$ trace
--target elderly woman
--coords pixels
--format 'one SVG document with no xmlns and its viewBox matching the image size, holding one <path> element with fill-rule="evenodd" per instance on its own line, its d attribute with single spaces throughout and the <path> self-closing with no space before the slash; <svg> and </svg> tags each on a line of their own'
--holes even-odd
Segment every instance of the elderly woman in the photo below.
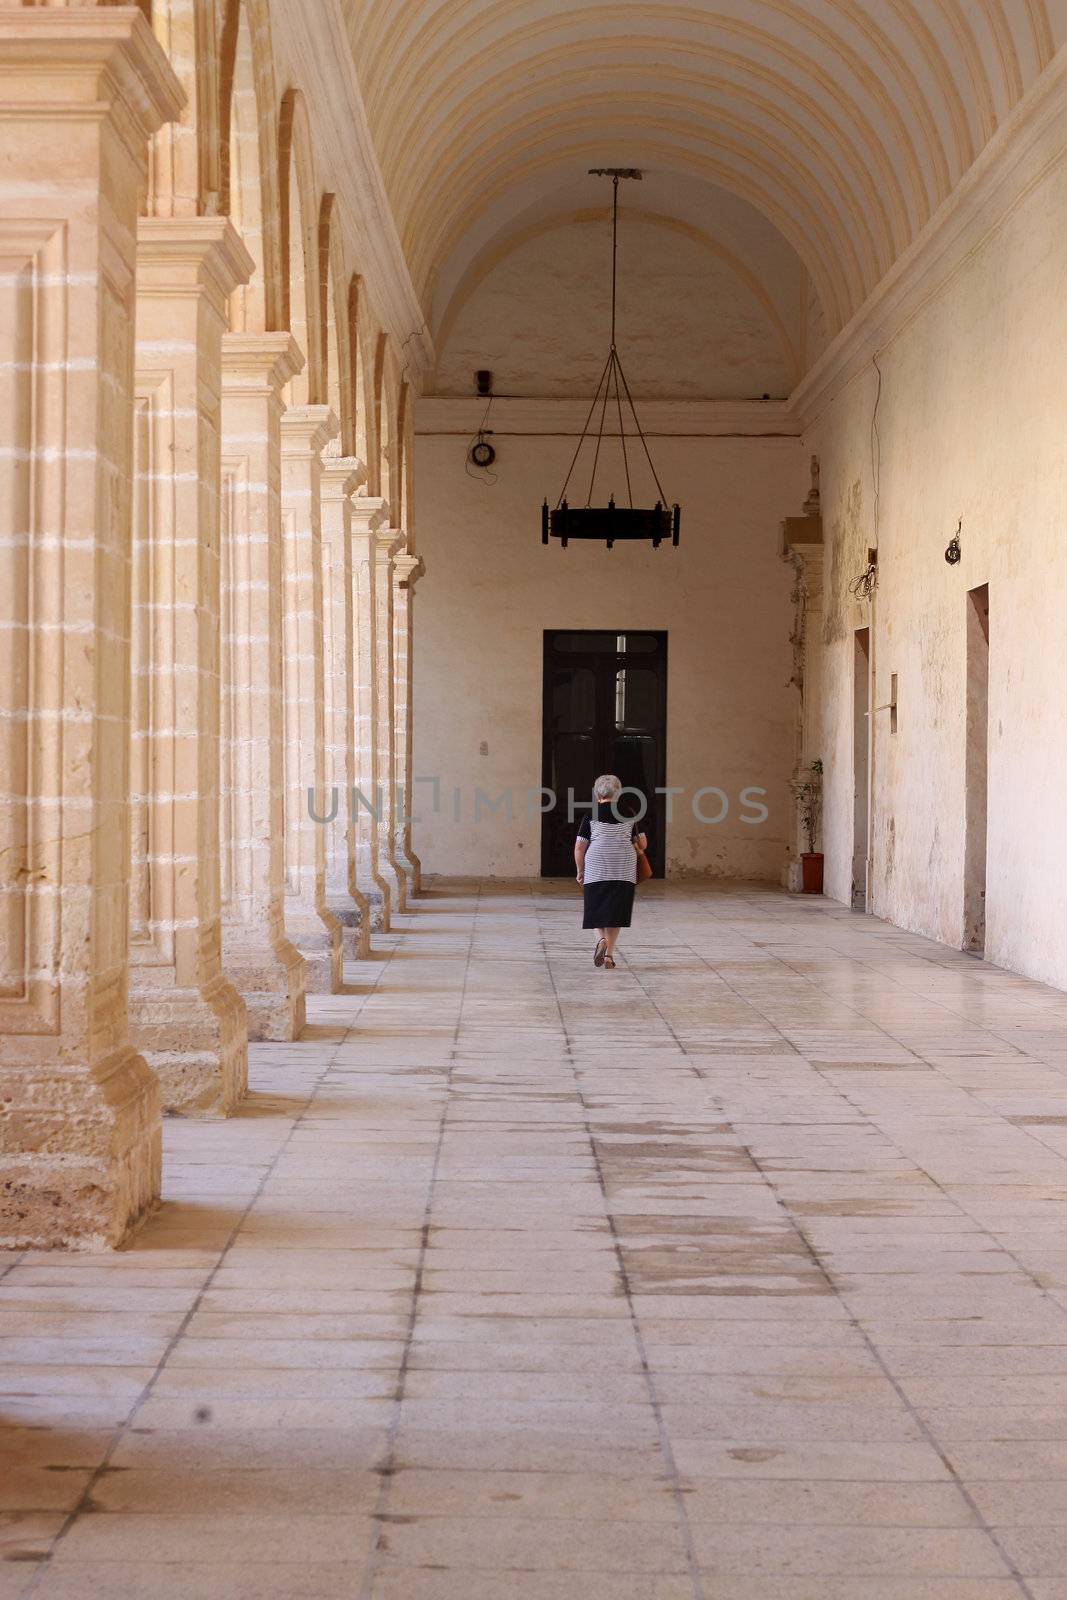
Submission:
<svg viewBox="0 0 1067 1600">
<path fill-rule="evenodd" d="M 592 812 L 581 824 L 575 844 L 577 879 L 584 891 L 584 929 L 596 929 L 597 937 L 593 960 L 596 967 L 615 968 L 614 952 L 621 928 L 630 927 L 637 874 L 637 859 L 647 849 L 647 839 L 633 820 L 620 819 L 616 805 L 623 786 L 615 775 L 602 775 L 594 783 Z"/>
</svg>

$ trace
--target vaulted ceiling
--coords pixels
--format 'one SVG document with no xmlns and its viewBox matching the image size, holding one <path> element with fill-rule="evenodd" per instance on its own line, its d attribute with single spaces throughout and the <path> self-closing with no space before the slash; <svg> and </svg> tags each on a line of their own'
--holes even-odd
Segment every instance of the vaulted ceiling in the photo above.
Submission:
<svg viewBox="0 0 1067 1600">
<path fill-rule="evenodd" d="M 455 287 L 477 258 L 552 209 L 553 197 L 594 165 L 636 165 L 664 176 L 706 222 L 722 189 L 748 202 L 788 241 L 808 270 L 830 335 L 840 330 L 946 197 L 1067 36 L 1066 0 L 629 0 L 345 0 L 356 67 L 387 189 L 416 287 L 439 323 Z"/>
</svg>

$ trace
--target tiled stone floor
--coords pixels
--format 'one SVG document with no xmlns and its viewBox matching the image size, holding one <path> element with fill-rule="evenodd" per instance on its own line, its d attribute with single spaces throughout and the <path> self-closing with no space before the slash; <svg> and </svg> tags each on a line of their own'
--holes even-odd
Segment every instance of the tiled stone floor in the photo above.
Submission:
<svg viewBox="0 0 1067 1600">
<path fill-rule="evenodd" d="M 318 1001 L 304 1042 L 254 1049 L 254 1097 L 230 1123 L 167 1123 L 167 1204 L 128 1252 L 108 1257 L 29 1254 L 0 1263 L 3 1459 L 1 1598 L 293 1600 L 1066 1600 L 1067 1574 L 1067 997 L 833 906 L 757 890 L 648 887 L 616 973 L 594 972 L 570 885 L 440 887 L 352 978 L 352 993 Z"/>
</svg>

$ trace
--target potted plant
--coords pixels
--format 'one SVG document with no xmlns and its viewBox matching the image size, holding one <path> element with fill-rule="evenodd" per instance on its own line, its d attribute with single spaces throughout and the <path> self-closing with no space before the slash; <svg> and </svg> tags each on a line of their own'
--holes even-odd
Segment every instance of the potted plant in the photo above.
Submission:
<svg viewBox="0 0 1067 1600">
<path fill-rule="evenodd" d="M 823 762 L 818 759 L 811 763 L 806 775 L 795 778 L 792 782 L 792 790 L 797 803 L 800 823 L 807 850 L 801 856 L 803 893 L 818 894 L 823 893 L 824 856 L 816 848 L 821 823 L 823 788 Z"/>
</svg>

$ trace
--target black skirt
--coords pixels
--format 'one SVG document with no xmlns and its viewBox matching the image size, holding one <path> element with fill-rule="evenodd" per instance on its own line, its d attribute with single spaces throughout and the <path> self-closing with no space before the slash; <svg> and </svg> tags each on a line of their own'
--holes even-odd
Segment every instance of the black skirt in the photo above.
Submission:
<svg viewBox="0 0 1067 1600">
<path fill-rule="evenodd" d="M 583 885 L 584 903 L 583 929 L 610 928 L 628 928 L 631 924 L 635 886 L 631 883 L 615 879 Z"/>
</svg>

